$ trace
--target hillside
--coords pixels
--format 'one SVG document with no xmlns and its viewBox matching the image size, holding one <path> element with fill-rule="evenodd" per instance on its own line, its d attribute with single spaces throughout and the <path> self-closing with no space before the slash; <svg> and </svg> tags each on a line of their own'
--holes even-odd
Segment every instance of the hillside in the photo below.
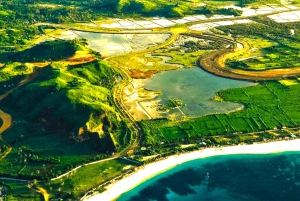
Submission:
<svg viewBox="0 0 300 201">
<path fill-rule="evenodd" d="M 54 62 L 42 68 L 33 67 L 32 65 L 21 63 L 10 63 L 0 69 L 3 76 L 11 79 L 10 80 L 4 79 L 0 83 L 2 85 L 13 80 L 18 81 L 13 85 L 17 87 L 5 98 L 0 103 L 0 108 L 4 111 L 12 116 L 13 122 L 12 127 L 2 134 L 3 140 L 13 147 L 12 152 L 7 155 L 0 165 L 0 173 L 13 176 L 47 178 L 52 177 L 76 165 L 86 161 L 94 160 L 105 157 L 107 153 L 110 153 L 122 148 L 129 142 L 131 136 L 127 135 L 127 128 L 118 113 L 112 101 L 112 88 L 116 81 L 117 75 L 113 69 L 103 62 L 96 60 L 92 62 L 75 65 L 64 65 L 64 61 Z M 33 170 L 37 169 L 45 169 L 43 174 L 38 174 Z M 15 166 L 14 170 L 7 170 L 11 165 Z M 23 80 L 24 84 L 17 86 L 20 80 Z M 26 166 L 26 171 L 20 171 L 25 164 Z M 31 52 L 38 47 L 34 47 L 26 52 Z"/>
<path fill-rule="evenodd" d="M 46 41 L 37 45 L 33 47 L 20 52 L 15 53 L 9 56 L 9 60 L 12 61 L 17 62 L 15 61 L 22 62 L 37 62 L 52 61 L 66 59 L 74 55 L 77 48 L 76 45 L 75 41 L 65 41 L 56 40 L 52 41 Z"/>
</svg>

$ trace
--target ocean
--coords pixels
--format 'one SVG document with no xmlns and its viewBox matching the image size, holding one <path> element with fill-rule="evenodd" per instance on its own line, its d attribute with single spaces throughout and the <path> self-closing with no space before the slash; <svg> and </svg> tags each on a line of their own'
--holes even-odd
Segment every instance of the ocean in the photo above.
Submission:
<svg viewBox="0 0 300 201">
<path fill-rule="evenodd" d="M 300 201 L 300 152 L 283 152 L 274 154 L 245 154 L 217 156 L 199 159 L 184 163 L 151 178 L 129 191 L 120 196 L 116 201 Z"/>
</svg>

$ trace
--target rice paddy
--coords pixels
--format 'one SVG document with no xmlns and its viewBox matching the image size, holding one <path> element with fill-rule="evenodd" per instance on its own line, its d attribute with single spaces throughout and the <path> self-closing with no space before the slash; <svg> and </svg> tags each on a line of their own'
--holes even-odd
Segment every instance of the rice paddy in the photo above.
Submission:
<svg viewBox="0 0 300 201">
<path fill-rule="evenodd" d="M 287 12 L 271 15 L 268 16 L 268 17 L 273 20 L 279 23 L 281 23 L 296 22 L 300 21 L 300 11 L 289 11 L 291 12 Z"/>
</svg>

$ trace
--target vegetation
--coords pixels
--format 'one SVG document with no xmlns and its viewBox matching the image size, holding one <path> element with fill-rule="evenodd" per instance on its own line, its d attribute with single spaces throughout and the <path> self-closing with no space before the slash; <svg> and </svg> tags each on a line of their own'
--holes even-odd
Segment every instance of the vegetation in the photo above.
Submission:
<svg viewBox="0 0 300 201">
<path fill-rule="evenodd" d="M 299 32 L 300 28 L 300 22 L 290 23 L 277 23 L 271 20 L 261 17 L 255 17 L 254 20 L 256 20 L 258 23 L 240 25 L 224 26 L 219 28 L 227 34 L 232 34 L 248 42 L 254 51 L 248 52 L 246 54 L 237 56 L 228 60 L 227 65 L 233 68 L 239 68 L 247 70 L 264 70 L 280 68 L 300 67 L 300 60 L 298 52 L 300 51 L 300 44 L 299 46 L 300 38 Z M 295 34 L 291 34 L 291 29 L 296 30 Z"/>
<path fill-rule="evenodd" d="M 98 188 L 101 184 L 134 169 L 138 165 L 136 163 L 122 159 L 115 159 L 113 160 L 107 161 L 84 166 L 67 176 L 53 181 L 45 181 L 39 182 L 36 180 L 32 180 L 32 182 L 22 181 L 14 181 L 0 180 L 0 185 L 5 188 L 1 192 L 5 194 L 7 199 L 12 200 L 23 200 L 27 201 L 36 200 L 43 200 L 42 195 L 33 189 L 38 189 L 38 187 L 44 188 L 50 196 L 50 199 L 54 199 L 73 200 L 83 196 L 86 192 L 94 188 L 101 191 L 101 188 Z"/>
<path fill-rule="evenodd" d="M 200 56 L 207 52 L 208 51 L 199 51 L 187 53 L 175 52 L 162 52 L 158 50 L 158 51 L 155 52 L 155 55 L 167 56 L 172 58 L 171 60 L 166 63 L 181 64 L 187 67 L 193 67 L 195 66 L 195 62 L 199 56 Z"/>
<path fill-rule="evenodd" d="M 56 176 L 80 164 L 108 157 L 107 153 L 115 152 L 129 143 L 130 139 L 129 131 L 116 110 L 112 102 L 111 91 L 115 83 L 116 72 L 100 60 L 88 63 L 73 66 L 65 65 L 61 62 L 55 62 L 43 68 L 37 68 L 32 65 L 24 63 L 7 63 L 1 70 L 1 78 L 0 85 L 5 86 L 10 82 L 17 81 L 11 84 L 15 89 L 8 97 L 0 102 L 0 108 L 12 115 L 15 122 L 12 127 L 3 134 L 2 138 L 13 147 L 12 152 L 1 161 L 0 168 L 0 174 L 25 178 L 38 178 L 48 179 Z M 19 58 L 23 61 L 32 54 L 36 54 L 36 60 L 43 61 L 49 59 L 53 60 L 73 55 L 76 45 L 69 42 L 53 41 L 41 44 L 19 53 Z M 17 86 L 21 79 L 29 80 L 25 84 Z M 39 49 L 46 46 L 51 48 Z M 33 78 L 28 78 L 24 76 L 29 75 Z M 42 53 L 47 50 L 47 55 Z"/>
<path fill-rule="evenodd" d="M 34 201 L 40 201 L 42 198 L 41 194 L 40 194 L 34 190 L 29 188 L 28 185 L 29 185 L 27 181 L 16 181 L 0 180 L 0 184 L 4 190 L 4 192 L 2 189 L 2 195 L 4 194 L 7 200 L 15 200 Z"/>
<path fill-rule="evenodd" d="M 123 150 L 131 141 L 132 133 L 114 104 L 113 87 L 120 81 L 120 75 L 103 61 L 98 60 L 71 66 L 66 60 L 73 56 L 77 50 L 81 50 L 84 41 L 64 41 L 58 40 L 42 42 L 33 40 L 45 33 L 40 23 L 70 23 L 95 20 L 102 17 L 154 17 L 158 16 L 171 17 L 179 17 L 190 14 L 219 14 L 240 16 L 243 12 L 233 9 L 224 9 L 213 6 L 199 6 L 199 1 L 157 0 L 120 0 L 114 1 L 94 0 L 78 1 L 56 0 L 12 0 L 10 1 L 0 1 L 0 66 L 0 94 L 9 95 L 0 102 L 0 109 L 12 115 L 13 121 L 11 128 L 2 133 L 0 145 L 0 175 L 33 180 L 31 184 L 20 181 L 1 181 L 0 185 L 7 188 L 7 200 L 39 200 L 43 197 L 34 190 L 40 185 L 47 189 L 53 199 L 74 200 L 92 188 L 135 167 L 134 163 L 122 159 L 118 159 L 84 166 L 77 171 L 62 179 L 50 182 L 49 179 L 56 177 L 80 165 L 110 157 L 114 153 Z M 229 141 L 249 141 L 256 138 L 271 138 L 278 135 L 271 132 L 264 132 L 269 129 L 299 126 L 300 122 L 298 115 L 300 86 L 298 78 L 278 81 L 263 82 L 258 85 L 245 88 L 230 89 L 219 92 L 220 100 L 243 103 L 245 110 L 226 114 L 215 114 L 193 119 L 185 119 L 181 121 L 172 121 L 161 119 L 140 122 L 144 134 L 142 143 L 148 147 L 135 154 L 148 155 L 159 153 L 163 156 L 178 153 L 181 143 L 196 142 L 203 139 L 210 144 L 225 144 Z M 290 34 L 289 29 L 299 30 L 299 23 L 279 24 L 263 18 L 256 17 L 257 24 L 220 27 L 224 33 L 246 38 L 254 45 L 257 38 L 268 42 L 255 53 L 261 58 L 249 59 L 242 61 L 234 58 L 227 63 L 235 68 L 253 69 L 258 65 L 260 70 L 299 65 L 299 31 L 294 36 Z M 192 40 L 183 42 L 184 52 L 173 50 L 169 47 L 155 51 L 154 54 L 172 57 L 171 62 L 192 66 L 197 57 L 207 51 L 225 47 L 221 42 L 198 43 Z M 118 67 L 130 65 L 133 69 L 144 70 L 157 70 L 176 69 L 177 65 L 166 65 L 160 57 L 145 56 L 143 52 L 139 54 L 121 56 L 110 62 Z M 167 110 L 183 105 L 180 100 L 170 100 L 160 109 Z M 248 0 L 240 0 L 240 5 L 256 5 L 256 3 L 271 3 L 270 1 Z M 36 67 L 35 62 L 44 62 L 46 67 Z M 260 135 L 252 134 L 241 134 L 256 131 L 262 131 Z M 192 146 L 186 150 L 195 150 L 199 146 Z M 49 181 L 44 183 L 36 179 Z"/>
<path fill-rule="evenodd" d="M 137 164 L 123 159 L 114 159 L 116 160 L 107 161 L 90 165 L 85 166 L 81 168 L 67 177 L 46 183 L 44 185 L 46 189 L 52 189 L 48 191 L 51 195 L 51 198 L 61 198 L 65 200 L 68 199 L 76 199 L 81 196 L 85 194 L 85 193 L 93 188 L 98 188 L 98 186 L 106 181 L 113 179 L 118 176 L 122 175 L 122 174 L 135 168 Z"/>
<path fill-rule="evenodd" d="M 216 14 L 225 15 L 230 15 L 239 16 L 243 14 L 243 11 L 241 10 L 236 9 L 232 8 L 219 8 L 206 5 L 206 6 L 200 8 L 196 10 L 196 13 L 199 14 L 210 15 L 208 16 Z"/>
<path fill-rule="evenodd" d="M 165 104 L 161 105 L 158 109 L 162 111 L 166 111 L 182 106 L 182 101 L 181 101 L 177 99 L 169 99 Z"/>
<path fill-rule="evenodd" d="M 54 41 L 47 41 L 39 44 L 33 47 L 20 52 L 18 52 L 8 56 L 8 60 L 15 62 L 40 62 L 51 61 L 67 59 L 75 54 L 75 52 L 78 48 L 75 41 L 64 41 L 56 40 Z"/>
<path fill-rule="evenodd" d="M 225 134 L 231 135 L 235 133 L 247 133 L 255 131 L 263 131 L 275 128 L 295 127 L 300 125 L 300 120 L 296 112 L 298 107 L 300 87 L 299 83 L 297 84 L 287 86 L 283 85 L 276 81 L 268 81 L 251 87 L 230 89 L 219 92 L 219 96 L 226 101 L 237 102 L 244 105 L 244 110 L 239 111 L 226 114 L 214 114 L 192 119 L 188 119 L 181 121 L 171 121 L 164 119 L 159 119 L 148 121 L 143 121 L 140 123 L 145 134 L 145 139 L 144 144 L 155 144 L 162 141 L 186 139 L 200 139 L 204 137 Z"/>
<path fill-rule="evenodd" d="M 200 56 L 208 52 L 209 51 L 213 50 L 226 48 L 227 44 L 221 41 L 207 41 L 202 39 L 198 39 L 194 37 L 188 36 L 181 34 L 177 39 L 174 44 L 155 50 L 153 54 L 155 56 L 167 56 L 173 58 L 169 61 L 167 61 L 167 63 L 184 65 L 186 67 L 193 67 L 195 66 L 195 62 L 199 57 Z"/>
</svg>

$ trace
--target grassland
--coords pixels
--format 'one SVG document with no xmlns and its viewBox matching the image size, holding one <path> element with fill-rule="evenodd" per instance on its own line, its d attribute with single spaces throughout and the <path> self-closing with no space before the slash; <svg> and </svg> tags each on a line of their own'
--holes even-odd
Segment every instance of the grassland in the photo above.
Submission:
<svg viewBox="0 0 300 201">
<path fill-rule="evenodd" d="M 77 47 L 75 42 L 73 41 L 64 41 L 56 40 L 54 41 L 47 41 L 39 44 L 33 47 L 20 52 L 18 52 L 8 56 L 9 61 L 16 62 L 40 62 L 49 61 L 62 60 L 70 57 L 74 55 L 78 47 Z"/>
<path fill-rule="evenodd" d="M 5 190 L 6 200 L 19 201 L 17 200 L 30 201 L 38 201 L 42 200 L 42 198 L 41 194 L 40 194 L 34 190 L 29 188 L 28 186 L 28 182 L 26 181 L 16 181 L 0 180 L 0 185 L 5 187 L 6 191 Z"/>
<path fill-rule="evenodd" d="M 162 58 L 154 57 L 148 57 L 144 55 L 146 54 L 136 54 L 134 55 L 119 56 L 116 58 L 114 58 L 114 62 L 115 60 L 118 64 L 117 65 L 136 70 L 146 71 L 149 70 L 154 70 L 158 71 L 165 70 L 173 70 L 178 68 L 174 65 L 169 65 L 162 63 L 163 59 Z"/>
<path fill-rule="evenodd" d="M 1 69 L 1 78 L 2 94 L 9 92 L 5 98 L 0 102 L 0 107 L 12 116 L 14 122 L 12 126 L 2 134 L 2 139 L 12 147 L 11 152 L 1 159 L 0 168 L 1 176 L 29 179 L 47 180 L 62 174 L 79 165 L 109 157 L 111 153 L 121 150 L 128 145 L 131 139 L 130 131 L 113 103 L 112 90 L 118 79 L 119 74 L 102 61 L 94 59 L 100 56 L 86 49 L 79 41 L 53 41 L 40 44 L 24 51 L 11 54 L 2 54 L 1 60 L 6 63 Z M 131 162 L 117 159 L 102 164 L 98 163 L 84 167 L 66 179 L 64 187 L 61 191 L 61 182 L 55 183 L 38 183 L 48 190 L 54 198 L 68 198 L 75 199 L 82 195 L 91 188 L 104 181 L 121 174 L 134 166 Z M 8 199 L 13 200 L 42 200 L 43 194 L 36 192 L 38 186 L 34 185 L 28 188 L 27 182 L 17 181 L 3 181 L 3 185 L 7 187 Z M 7 149 L 7 145 L 1 142 L 0 147 L 1 157 Z M 75 183 L 78 188 L 76 192 L 70 185 Z M 103 170 L 107 169 L 107 173 L 99 174 L 98 169 Z M 90 170 L 94 172 L 95 176 L 87 178 L 87 174 L 91 174 Z M 14 58 L 22 58 L 20 62 L 15 62 Z M 11 55 L 18 55 L 18 57 L 11 57 Z M 34 59 L 30 58 L 34 54 Z"/>
<path fill-rule="evenodd" d="M 84 166 L 72 173 L 66 177 L 52 181 L 44 181 L 38 182 L 34 180 L 30 182 L 26 181 L 11 181 L 3 179 L 0 179 L 0 185 L 5 187 L 5 192 L 7 200 L 22 200 L 26 201 L 37 200 L 43 200 L 43 195 L 38 192 L 38 188 L 42 187 L 49 197 L 49 199 L 54 199 L 73 200 L 83 196 L 86 192 L 92 189 L 102 190 L 102 187 L 98 188 L 101 184 L 134 169 L 137 164 L 123 159 L 113 159 L 115 160 L 106 161 Z"/>
<path fill-rule="evenodd" d="M 202 55 L 208 51 L 199 51 L 187 53 L 172 52 L 166 53 L 161 53 L 158 51 L 156 51 L 154 55 L 161 55 L 169 57 L 173 58 L 167 63 L 179 64 L 183 65 L 186 67 L 193 67 L 195 66 L 195 62 L 200 55 Z"/>
<path fill-rule="evenodd" d="M 146 135 L 145 144 L 152 144 L 158 141 L 167 141 L 177 139 L 200 139 L 206 136 L 211 136 L 223 134 L 228 134 L 229 136 L 235 133 L 247 133 L 257 131 L 263 131 L 275 128 L 292 127 L 296 127 L 300 125 L 300 119 L 297 114 L 298 109 L 300 105 L 298 105 L 300 88 L 299 82 L 295 80 L 299 83 L 288 86 L 275 81 L 264 82 L 258 85 L 244 88 L 240 88 L 230 89 L 222 91 L 218 94 L 224 101 L 228 101 L 240 103 L 244 105 L 244 110 L 225 114 L 215 114 L 193 119 L 187 119 L 180 121 L 169 121 L 165 119 L 146 121 L 142 121 L 141 124 Z"/>
<path fill-rule="evenodd" d="M 119 139 L 120 136 L 126 133 L 125 125 L 122 126 L 120 119 L 110 101 L 110 95 L 109 90 L 113 72 L 104 64 L 100 62 L 94 62 L 83 65 L 72 66 L 71 71 L 68 67 L 59 69 L 55 66 L 50 66 L 43 68 L 35 80 L 21 87 L 1 102 L 1 108 L 12 115 L 13 119 L 18 122 L 10 129 L 3 134 L 3 138 L 13 146 L 13 151 L 2 161 L 0 170 L 3 174 L 7 174 L 8 169 L 12 164 L 15 167 L 13 171 L 9 171 L 11 175 L 35 176 L 42 177 L 46 175 L 34 171 L 44 169 L 50 178 L 65 169 L 71 164 L 75 165 L 87 161 L 94 160 L 98 155 L 97 151 L 114 151 L 116 146 L 122 146 L 124 138 Z M 114 132 L 120 145 L 114 145 L 108 132 Z M 22 163 L 15 158 L 23 159 Z M 99 143 L 89 143 L 95 140 Z M 94 72 L 102 72 L 97 74 Z"/>
<path fill-rule="evenodd" d="M 135 168 L 137 164 L 123 159 L 114 159 L 116 160 L 107 161 L 86 166 L 80 169 L 73 173 L 69 176 L 64 178 L 42 184 L 45 189 L 47 189 L 48 193 L 51 194 L 50 198 L 57 198 L 57 195 L 60 194 L 58 197 L 65 199 L 69 198 L 75 199 L 81 196 L 93 188 L 97 188 L 100 184 L 106 182 L 104 181 L 110 180 L 126 172 Z"/>
<path fill-rule="evenodd" d="M 13 89 L 7 97 L 1 101 L 0 107 L 12 116 L 14 123 L 11 128 L 2 134 L 2 138 L 13 147 L 12 151 L 1 161 L 0 174 L 15 177 L 44 179 L 54 177 L 80 164 L 108 157 L 107 153 L 113 152 L 123 148 L 129 143 L 131 135 L 113 103 L 111 92 L 116 80 L 117 73 L 103 62 L 95 60 L 91 62 L 81 61 L 81 64 L 70 65 L 71 61 L 52 61 L 58 58 L 54 55 L 59 55 L 60 49 L 62 58 L 71 58 L 79 62 L 79 56 L 73 55 L 76 48 L 85 49 L 76 43 L 67 43 L 73 45 L 67 50 L 65 45 L 63 49 L 55 48 L 62 45 L 66 42 L 60 41 L 45 44 L 49 46 L 46 57 L 43 52 L 39 51 L 42 44 L 17 54 L 24 55 L 24 59 L 34 53 L 37 60 L 42 61 L 51 59 L 52 63 L 44 67 L 37 68 L 33 63 L 17 62 L 7 62 L 5 66 L 0 69 L 2 74 L 0 84 L 3 88 L 1 92 L 6 93 L 9 89 Z M 23 82 L 25 78 L 29 82 Z M 23 84 L 19 85 L 22 80 Z"/>
<path fill-rule="evenodd" d="M 298 30 L 299 28 L 299 22 L 292 23 L 280 24 L 266 18 L 262 17 L 255 17 L 254 19 L 259 23 L 252 24 L 240 25 L 236 25 L 220 27 L 221 30 L 228 34 L 229 33 L 234 34 L 242 40 L 246 41 L 250 46 L 250 51 L 234 57 L 227 61 L 227 65 L 232 68 L 238 69 L 249 70 L 255 70 L 257 71 L 284 68 L 298 67 L 300 66 L 300 62 L 299 52 L 300 48 L 299 41 L 299 34 L 291 34 L 291 29 Z"/>
</svg>

